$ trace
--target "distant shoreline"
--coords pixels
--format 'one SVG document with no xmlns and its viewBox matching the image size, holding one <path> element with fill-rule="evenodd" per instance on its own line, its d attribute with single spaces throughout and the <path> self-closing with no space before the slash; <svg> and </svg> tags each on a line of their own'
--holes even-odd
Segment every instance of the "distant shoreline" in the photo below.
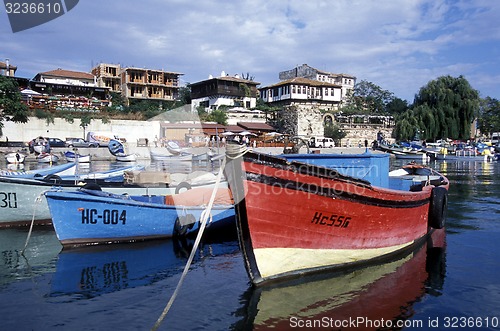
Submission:
<svg viewBox="0 0 500 331">
<path fill-rule="evenodd" d="M 367 149 L 364 147 L 334 147 L 332 148 L 310 148 L 310 152 L 319 151 L 319 154 L 356 154 L 365 153 Z M 104 147 L 98 148 L 80 148 L 79 153 L 83 155 L 90 154 L 95 161 L 112 161 L 116 158 L 109 153 L 108 149 Z M 167 152 L 166 147 L 142 147 L 130 146 L 127 153 L 136 154 L 139 160 L 146 160 L 150 159 L 150 151 L 158 151 Z M 27 147 L 18 147 L 10 146 L 8 147 L 0 146 L 0 154 L 4 155 L 9 152 L 21 151 L 26 153 L 28 155 L 25 162 L 36 162 L 35 155 L 31 153 L 30 155 Z M 283 154 L 283 147 L 260 147 L 253 149 L 257 152 L 274 155 Z M 208 147 L 195 147 L 187 149 L 194 154 L 200 154 L 208 151 Z M 53 153 L 62 156 L 65 151 L 71 148 L 57 147 L 59 148 L 53 148 Z M 217 153 L 224 154 L 226 149 L 223 147 L 215 147 L 211 149 Z M 369 148 L 368 151 L 372 153 L 383 153 L 383 152 Z"/>
</svg>

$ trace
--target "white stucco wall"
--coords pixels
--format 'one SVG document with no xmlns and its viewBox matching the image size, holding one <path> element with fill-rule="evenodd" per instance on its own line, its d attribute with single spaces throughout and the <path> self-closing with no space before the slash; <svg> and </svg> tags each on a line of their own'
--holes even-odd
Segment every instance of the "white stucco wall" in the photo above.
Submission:
<svg viewBox="0 0 500 331">
<path fill-rule="evenodd" d="M 60 118 L 54 118 L 54 124 L 51 123 L 47 125 L 46 121 L 38 118 L 30 117 L 28 123 L 23 124 L 11 122 L 4 122 L 3 135 L 0 140 L 5 141 L 7 136 L 10 141 L 22 141 L 27 142 L 38 136 L 58 138 L 64 140 L 68 137 L 79 137 L 84 138 L 84 131 L 79 125 L 81 120 L 77 119 L 71 124 Z M 100 120 L 92 120 L 90 125 L 86 128 L 85 133 L 91 131 L 103 131 L 112 132 L 116 135 L 125 138 L 129 141 L 133 142 L 140 138 L 147 138 L 152 142 L 156 134 L 160 136 L 160 121 L 142 121 L 120 120 L 111 120 L 110 123 L 105 124 Z"/>
</svg>

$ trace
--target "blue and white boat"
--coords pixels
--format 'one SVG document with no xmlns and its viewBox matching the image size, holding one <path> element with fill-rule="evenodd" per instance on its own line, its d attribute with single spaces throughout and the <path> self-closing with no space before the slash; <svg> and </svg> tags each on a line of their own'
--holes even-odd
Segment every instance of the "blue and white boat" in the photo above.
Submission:
<svg viewBox="0 0 500 331">
<path fill-rule="evenodd" d="M 178 176 L 170 176 L 175 178 L 179 177 L 177 181 L 158 182 L 166 176 L 153 175 L 154 182 L 150 181 L 123 179 L 125 174 L 129 174 L 124 169 L 134 169 L 129 166 L 114 170 L 78 175 L 61 176 L 52 174 L 38 177 L 41 179 L 30 178 L 0 177 L 0 223 L 0 227 L 24 226 L 29 225 L 32 221 L 39 225 L 51 223 L 51 216 L 43 193 L 56 187 L 60 190 L 74 191 L 82 187 L 89 187 L 98 188 L 116 194 L 145 195 L 161 195 L 172 194 L 187 189 L 201 187 L 213 187 L 215 180 L 213 174 L 206 173 Z M 131 173 L 145 174 L 149 176 L 149 172 L 138 170 Z M 227 181 L 221 184 L 227 186 Z"/>
<path fill-rule="evenodd" d="M 115 156 L 117 161 L 122 162 L 135 162 L 137 159 L 135 154 L 130 154 L 125 152 L 125 148 L 121 142 L 117 140 L 113 139 L 111 139 L 108 145 L 108 149 L 113 156 Z"/>
<path fill-rule="evenodd" d="M 76 246 L 123 242 L 139 241 L 172 237 L 176 235 L 186 235 L 198 230 L 201 219 L 203 213 L 207 213 L 206 208 L 212 193 L 212 188 L 207 189 L 194 189 L 178 194 L 166 196 L 158 195 L 145 195 L 141 196 L 121 195 L 96 190 L 82 189 L 75 191 L 49 191 L 45 193 L 57 237 L 63 246 Z M 234 209 L 229 190 L 218 188 L 217 197 L 209 216 L 209 226 L 214 226 L 229 222 L 234 226 Z"/>
<path fill-rule="evenodd" d="M 63 153 L 65 157 L 68 162 L 89 163 L 91 160 L 91 156 L 90 154 L 82 155 L 78 153 L 71 151 L 67 151 Z"/>
<path fill-rule="evenodd" d="M 61 176 L 74 175 L 76 172 L 76 167 L 74 163 L 64 163 L 64 164 L 32 170 L 15 171 L 1 170 L 0 173 L 0 177 L 19 178 L 42 178 L 48 175 L 56 175 Z"/>
<path fill-rule="evenodd" d="M 131 165 L 129 166 L 125 166 L 103 171 L 98 171 L 86 173 L 76 173 L 72 175 L 51 175 L 51 181 L 57 184 L 65 182 L 86 181 L 92 180 L 97 183 L 105 184 L 107 182 L 123 182 L 125 173 L 130 172 L 138 171 L 142 171 L 146 168 L 142 165 Z"/>
</svg>

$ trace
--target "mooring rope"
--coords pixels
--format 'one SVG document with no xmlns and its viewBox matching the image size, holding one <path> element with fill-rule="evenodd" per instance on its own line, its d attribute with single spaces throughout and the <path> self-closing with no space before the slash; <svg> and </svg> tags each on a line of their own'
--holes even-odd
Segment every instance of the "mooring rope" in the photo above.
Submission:
<svg viewBox="0 0 500 331">
<path fill-rule="evenodd" d="M 243 156 L 245 154 L 250 151 L 251 151 L 251 148 L 248 148 L 245 144 L 239 145 L 241 144 L 227 144 L 226 149 L 226 156 L 231 159 L 236 159 Z"/>
<path fill-rule="evenodd" d="M 224 166 L 225 168 L 226 158 L 224 158 L 218 174 L 212 194 L 207 207 L 201 217 L 202 218 L 201 222 L 196 239 L 187 262 L 184 268 L 183 272 L 175 289 L 169 301 L 158 319 L 154 325 L 151 330 L 157 330 L 166 316 L 172 305 L 182 285 L 196 253 L 197 249 L 206 226 L 207 220 L 208 219 L 215 200 L 217 190 L 222 177 Z"/>
<path fill-rule="evenodd" d="M 27 238 L 25 244 L 24 248 L 22 249 L 21 253 L 24 257 L 24 253 L 28 245 L 32 232 L 34 225 L 35 218 L 36 212 L 37 203 L 40 203 L 42 199 L 42 198 L 46 191 L 45 191 L 35 198 L 35 202 L 33 208 L 32 220 L 30 226 L 30 227 Z"/>
</svg>

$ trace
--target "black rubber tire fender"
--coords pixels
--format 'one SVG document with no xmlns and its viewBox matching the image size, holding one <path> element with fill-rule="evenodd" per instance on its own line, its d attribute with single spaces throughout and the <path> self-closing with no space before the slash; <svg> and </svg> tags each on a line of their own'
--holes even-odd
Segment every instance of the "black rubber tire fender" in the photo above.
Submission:
<svg viewBox="0 0 500 331">
<path fill-rule="evenodd" d="M 84 189 L 98 191 L 102 191 L 102 188 L 96 183 L 88 182 L 90 183 L 86 183 L 82 188 Z"/>
<path fill-rule="evenodd" d="M 55 184 L 57 184 L 61 183 L 62 180 L 60 176 L 53 174 L 49 174 L 43 178 L 43 181 Z"/>
<path fill-rule="evenodd" d="M 176 237 L 181 236 L 185 236 L 189 230 L 193 228 L 195 224 L 196 220 L 193 214 L 188 214 L 184 216 L 179 216 L 177 217 L 174 225 L 173 236 Z M 189 222 L 189 224 L 183 225 L 180 224 L 185 222 Z"/>
<path fill-rule="evenodd" d="M 186 182 L 182 182 L 178 184 L 175 189 L 175 194 L 180 194 L 182 189 L 191 190 L 192 186 L 188 183 Z"/>
<path fill-rule="evenodd" d="M 447 213 L 448 193 L 447 189 L 443 187 L 436 187 L 432 189 L 430 205 L 429 214 L 429 220 L 428 225 L 435 229 L 442 229 L 445 225 L 446 217 Z"/>
</svg>

